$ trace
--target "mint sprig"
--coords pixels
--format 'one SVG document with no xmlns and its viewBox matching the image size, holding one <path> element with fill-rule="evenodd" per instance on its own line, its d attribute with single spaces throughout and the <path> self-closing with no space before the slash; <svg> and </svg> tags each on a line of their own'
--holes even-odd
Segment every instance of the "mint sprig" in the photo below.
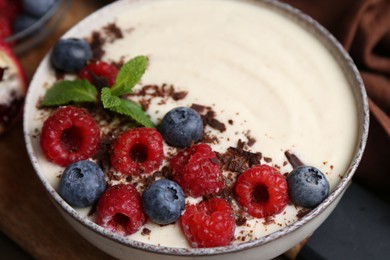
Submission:
<svg viewBox="0 0 390 260">
<path fill-rule="evenodd" d="M 153 123 L 142 108 L 141 106 L 131 100 L 125 99 L 112 95 L 110 88 L 103 88 L 101 97 L 103 105 L 103 107 L 108 109 L 112 111 L 126 116 L 130 116 L 133 120 L 142 125 L 146 127 L 155 127 Z"/>
<path fill-rule="evenodd" d="M 147 57 L 143 56 L 137 56 L 129 61 L 123 65 L 118 73 L 116 80 L 112 88 L 103 88 L 101 92 L 101 100 L 104 108 L 108 109 L 112 111 L 123 115 L 130 116 L 133 120 L 142 125 L 148 127 L 155 127 L 153 123 L 142 108 L 141 106 L 131 100 L 120 98 L 120 96 L 131 93 L 133 88 L 140 80 L 145 72 L 148 65 L 148 61 Z"/>
<path fill-rule="evenodd" d="M 101 91 L 101 100 L 104 108 L 109 109 L 110 111 L 131 117 L 135 121 L 140 124 L 147 127 L 155 127 L 154 125 L 141 106 L 134 102 L 120 97 L 121 96 L 132 93 L 132 88 L 139 82 L 146 70 L 148 65 L 148 59 L 144 56 L 137 56 L 123 65 L 118 73 L 115 83 L 111 88 L 104 87 Z M 92 85 L 86 80 L 64 80 L 54 84 L 45 94 L 42 104 L 44 106 L 55 106 L 64 105 L 73 102 L 77 103 L 82 102 L 97 102 L 97 92 L 96 87 Z"/>
<path fill-rule="evenodd" d="M 111 89 L 112 95 L 117 96 L 121 96 L 125 94 L 128 94 L 132 92 L 132 88 L 140 81 L 142 77 L 145 72 L 148 65 L 148 61 L 147 57 L 143 56 L 137 56 L 129 61 L 123 65 L 119 71 L 115 82 Z"/>
<path fill-rule="evenodd" d="M 49 89 L 47 91 L 41 104 L 44 106 L 55 106 L 64 105 L 73 102 L 77 103 L 86 102 L 97 102 L 97 91 L 95 87 L 85 80 L 64 80 L 56 83 Z"/>
</svg>

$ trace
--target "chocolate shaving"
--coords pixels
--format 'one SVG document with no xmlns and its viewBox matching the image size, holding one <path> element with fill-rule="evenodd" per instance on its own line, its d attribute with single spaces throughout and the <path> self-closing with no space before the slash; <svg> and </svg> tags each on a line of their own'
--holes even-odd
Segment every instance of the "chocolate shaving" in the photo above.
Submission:
<svg viewBox="0 0 390 260">
<path fill-rule="evenodd" d="M 232 202 L 234 198 L 234 194 L 233 190 L 231 186 L 227 186 L 229 187 L 224 187 L 218 194 L 218 196 L 222 198 L 226 201 L 230 203 Z"/>
<path fill-rule="evenodd" d="M 91 216 L 96 212 L 96 209 L 97 203 L 94 203 L 91 208 L 87 215 L 88 216 L 90 217 Z"/>
<path fill-rule="evenodd" d="M 224 123 L 221 122 L 215 118 L 215 112 L 213 111 L 208 111 L 205 115 L 201 115 L 206 126 L 207 125 L 208 125 L 214 129 L 218 130 L 218 131 L 222 132 L 226 131 L 226 127 Z"/>
<path fill-rule="evenodd" d="M 240 216 L 236 218 L 235 222 L 237 226 L 242 226 L 246 224 L 247 219 L 245 217 L 241 216 Z"/>
<path fill-rule="evenodd" d="M 219 141 L 218 137 L 215 136 L 205 132 L 203 132 L 201 138 L 200 137 L 200 142 L 204 143 L 215 144 L 219 143 Z"/>
<path fill-rule="evenodd" d="M 112 40 L 119 39 L 123 38 L 123 34 L 120 28 L 115 25 L 117 24 L 113 23 L 111 23 L 109 24 L 103 28 L 106 32 L 106 33 L 112 37 Z"/>
<path fill-rule="evenodd" d="M 225 124 L 216 119 L 216 115 L 215 111 L 213 111 L 211 107 L 197 104 L 192 104 L 191 107 L 193 109 L 199 113 L 202 118 L 204 126 L 208 125 L 212 128 L 218 130 L 219 132 L 223 132 L 226 131 L 226 127 Z"/>
<path fill-rule="evenodd" d="M 146 110 L 149 108 L 151 100 L 154 98 L 158 97 L 162 99 L 159 103 L 161 105 L 166 103 L 169 98 L 170 98 L 176 101 L 183 99 L 187 96 L 188 92 L 186 91 L 176 91 L 173 85 L 170 85 L 164 84 L 160 86 L 158 85 L 147 85 L 143 86 L 140 90 L 136 91 L 129 96 L 133 96 L 144 97 L 140 102 L 141 106 Z"/>
<path fill-rule="evenodd" d="M 267 216 L 269 217 L 265 217 L 263 223 L 263 225 L 269 225 L 277 222 L 275 220 L 272 216 Z"/>
<path fill-rule="evenodd" d="M 92 158 L 98 161 L 98 165 L 102 168 L 103 172 L 109 172 L 110 168 L 110 158 L 109 151 L 111 146 L 112 140 L 109 136 L 103 136 L 100 141 L 100 143 L 98 149 L 98 150 Z M 112 178 L 114 176 L 108 176 Z"/>
<path fill-rule="evenodd" d="M 92 52 L 92 58 L 96 60 L 101 60 L 102 57 L 105 53 L 103 46 L 105 42 L 105 41 L 101 35 L 101 33 L 96 31 L 92 32 L 92 33 L 89 45 L 90 45 Z"/>
<path fill-rule="evenodd" d="M 251 147 L 256 143 L 256 139 L 254 137 L 250 136 L 249 130 L 245 135 L 248 141 L 247 144 L 250 148 Z"/>
<path fill-rule="evenodd" d="M 206 109 L 212 109 L 209 107 L 197 104 L 192 104 L 191 107 L 193 109 L 199 113 L 199 114 L 203 114 Z"/>
<path fill-rule="evenodd" d="M 296 215 L 299 220 L 301 218 L 308 214 L 311 210 L 309 209 L 302 209 L 298 211 Z"/>
<path fill-rule="evenodd" d="M 141 234 L 142 235 L 150 235 L 151 234 L 151 230 L 147 228 L 143 228 Z"/>
<path fill-rule="evenodd" d="M 188 92 L 184 91 L 181 91 L 177 92 L 172 93 L 172 95 L 171 95 L 173 99 L 173 100 L 177 101 L 183 99 L 187 96 Z"/>
<path fill-rule="evenodd" d="M 244 149 L 246 144 L 247 143 L 243 142 L 240 138 L 237 143 L 237 148 L 242 150 L 243 149 Z"/>
<path fill-rule="evenodd" d="M 289 151 L 285 151 L 285 155 L 287 159 L 294 169 L 300 166 L 301 166 L 305 164 L 294 154 Z"/>
<path fill-rule="evenodd" d="M 222 164 L 222 169 L 224 170 L 241 173 L 247 170 L 253 166 L 256 165 L 260 164 L 260 161 L 262 157 L 262 155 L 260 152 L 254 153 L 240 149 L 240 148 L 229 147 L 226 153 L 221 155 L 222 154 L 219 154 L 219 158 Z"/>
</svg>

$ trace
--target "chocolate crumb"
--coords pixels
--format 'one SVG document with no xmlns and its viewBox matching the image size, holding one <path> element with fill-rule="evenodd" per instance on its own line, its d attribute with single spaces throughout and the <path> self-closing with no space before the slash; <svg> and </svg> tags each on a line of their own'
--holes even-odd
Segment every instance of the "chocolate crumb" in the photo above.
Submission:
<svg viewBox="0 0 390 260">
<path fill-rule="evenodd" d="M 116 39 L 120 39 L 123 38 L 123 34 L 120 28 L 114 23 L 111 23 L 109 24 L 103 28 L 106 32 L 106 33 L 112 37 L 112 41 Z"/>
<path fill-rule="evenodd" d="M 241 173 L 247 170 L 253 166 L 256 165 L 260 164 L 260 161 L 262 157 L 262 155 L 260 152 L 254 153 L 240 149 L 240 148 L 229 147 L 226 153 L 222 154 L 219 155 L 219 158 L 222 164 L 222 169 L 228 171 L 236 172 Z"/>
<path fill-rule="evenodd" d="M 177 101 L 183 99 L 187 96 L 188 92 L 184 91 L 178 91 L 180 92 L 176 92 L 172 93 L 172 96 L 173 100 Z"/>
<path fill-rule="evenodd" d="M 246 218 L 242 216 L 238 216 L 240 217 L 236 218 L 235 222 L 237 226 L 241 226 L 245 225 L 247 220 L 246 219 Z"/>
<path fill-rule="evenodd" d="M 101 33 L 96 31 L 92 32 L 92 33 L 90 41 L 89 39 L 89 44 L 91 48 L 92 52 L 92 58 L 96 60 L 101 60 L 102 57 L 105 53 L 103 46 L 105 42 L 105 41 L 101 35 Z"/>
<path fill-rule="evenodd" d="M 94 203 L 91 208 L 87 215 L 90 217 L 91 216 L 96 212 L 96 209 L 97 203 Z"/>
<path fill-rule="evenodd" d="M 296 215 L 298 219 L 302 218 L 303 217 L 311 211 L 310 209 L 302 209 L 298 211 Z"/>
<path fill-rule="evenodd" d="M 269 225 L 275 223 L 276 223 L 276 222 L 274 218 L 270 216 L 266 217 L 265 216 L 263 223 L 265 225 Z"/>
<path fill-rule="evenodd" d="M 251 147 L 255 144 L 257 140 L 253 137 L 251 136 L 249 131 L 248 130 L 245 134 L 246 137 L 248 141 L 247 144 L 250 148 Z"/>
<path fill-rule="evenodd" d="M 268 157 L 264 157 L 264 161 L 268 163 L 271 163 L 272 162 L 272 158 Z"/>
<path fill-rule="evenodd" d="M 197 104 L 192 104 L 190 107 L 196 111 L 201 115 L 203 122 L 204 126 L 208 125 L 209 126 L 214 129 L 219 130 L 217 131 L 222 132 L 226 131 L 226 127 L 225 124 L 216 119 L 216 115 L 215 111 L 213 111 L 211 107 Z"/>
<path fill-rule="evenodd" d="M 240 138 L 237 142 L 237 148 L 240 149 L 244 149 L 244 148 L 246 144 L 247 143 L 243 142 Z"/>
<path fill-rule="evenodd" d="M 209 107 L 197 104 L 192 104 L 191 107 L 193 109 L 196 111 L 200 114 L 205 113 L 203 112 L 207 109 L 212 109 Z"/>
<path fill-rule="evenodd" d="M 151 230 L 147 228 L 143 228 L 141 234 L 142 235 L 146 235 L 146 236 L 151 234 Z"/>
</svg>

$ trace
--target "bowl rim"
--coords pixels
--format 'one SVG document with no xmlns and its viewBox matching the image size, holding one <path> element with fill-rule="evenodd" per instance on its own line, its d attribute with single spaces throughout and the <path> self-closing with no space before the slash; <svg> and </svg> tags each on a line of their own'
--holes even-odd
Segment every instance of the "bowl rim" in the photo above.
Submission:
<svg viewBox="0 0 390 260">
<path fill-rule="evenodd" d="M 272 242 L 277 239 L 295 231 L 314 219 L 334 202 L 345 190 L 349 185 L 362 157 L 367 142 L 369 123 L 369 111 L 367 94 L 360 74 L 352 59 L 342 46 L 331 33 L 315 20 L 306 14 L 288 4 L 273 0 L 232 0 L 235 1 L 243 1 L 264 7 L 270 10 L 286 16 L 290 20 L 298 25 L 313 35 L 319 38 L 320 42 L 328 49 L 344 71 L 352 88 L 357 88 L 354 92 L 356 101 L 360 104 L 357 108 L 361 114 L 359 121 L 358 139 L 353 157 L 346 172 L 331 194 L 318 206 L 292 224 L 272 233 L 258 239 L 242 243 L 220 247 L 206 248 L 178 248 L 154 245 L 132 240 L 112 232 L 81 216 L 70 206 L 64 201 L 42 174 L 40 174 L 40 169 L 32 147 L 31 138 L 27 123 L 28 108 L 31 104 L 31 94 L 33 88 L 29 87 L 26 98 L 23 121 L 24 129 L 24 136 L 29 156 L 37 175 L 52 198 L 52 201 L 80 224 L 96 234 L 128 247 L 152 253 L 176 256 L 206 256 L 225 254 L 242 251 Z M 85 18 L 62 36 L 65 37 L 75 28 L 89 20 L 102 14 L 109 11 L 112 7 L 118 8 L 125 2 L 137 2 L 141 0 L 115 1 L 114 2 L 98 10 Z M 31 85 L 34 85 L 36 73 L 31 81 Z M 39 65 L 37 72 L 47 58 Z M 142 0 L 143 1 L 156 1 L 154 0 Z"/>
</svg>

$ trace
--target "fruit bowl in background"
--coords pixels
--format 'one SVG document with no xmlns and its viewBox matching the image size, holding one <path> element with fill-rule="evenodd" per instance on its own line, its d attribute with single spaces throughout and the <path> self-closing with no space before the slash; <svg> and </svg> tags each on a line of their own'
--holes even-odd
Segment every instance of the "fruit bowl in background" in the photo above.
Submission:
<svg viewBox="0 0 390 260">
<path fill-rule="evenodd" d="M 278 256 L 311 235 L 329 215 L 337 205 L 350 183 L 362 156 L 367 138 L 369 117 L 367 99 L 363 84 L 357 69 L 348 55 L 334 37 L 315 21 L 294 8 L 276 1 L 263 0 L 255 1 L 246 1 L 247 2 L 260 5 L 271 11 L 282 15 L 319 40 L 324 47 L 329 51 L 341 69 L 351 88 L 351 92 L 357 108 L 357 132 L 356 143 L 353 147 L 353 154 L 350 159 L 347 170 L 341 174 L 340 180 L 334 188 L 329 197 L 303 217 L 292 224 L 259 239 L 239 244 L 213 248 L 181 248 L 165 247 L 141 242 L 129 239 L 105 229 L 86 218 L 64 201 L 45 174 L 45 169 L 52 167 L 43 157 L 39 144 L 39 123 L 36 119 L 39 115 L 37 104 L 46 89 L 48 82 L 53 81 L 53 71 L 50 65 L 50 53 L 45 57 L 36 72 L 29 88 L 24 111 L 24 134 L 27 148 L 30 158 L 39 178 L 56 206 L 65 219 L 83 236 L 94 245 L 106 252 L 120 259 L 190 259 L 194 258 L 205 259 L 268 259 Z M 138 1 L 128 0 L 115 2 L 101 9 L 85 19 L 65 34 L 64 38 L 87 36 L 91 32 L 104 26 L 115 19 L 118 15 L 130 9 L 139 2 L 157 2 L 149 0 Z"/>
<path fill-rule="evenodd" d="M 50 8 L 43 15 L 38 18 L 29 26 L 25 29 L 11 35 L 3 39 L 4 42 L 12 47 L 13 51 L 16 55 L 20 55 L 26 52 L 44 40 L 49 34 L 53 32 L 61 21 L 69 8 L 72 0 L 56 0 Z"/>
</svg>

